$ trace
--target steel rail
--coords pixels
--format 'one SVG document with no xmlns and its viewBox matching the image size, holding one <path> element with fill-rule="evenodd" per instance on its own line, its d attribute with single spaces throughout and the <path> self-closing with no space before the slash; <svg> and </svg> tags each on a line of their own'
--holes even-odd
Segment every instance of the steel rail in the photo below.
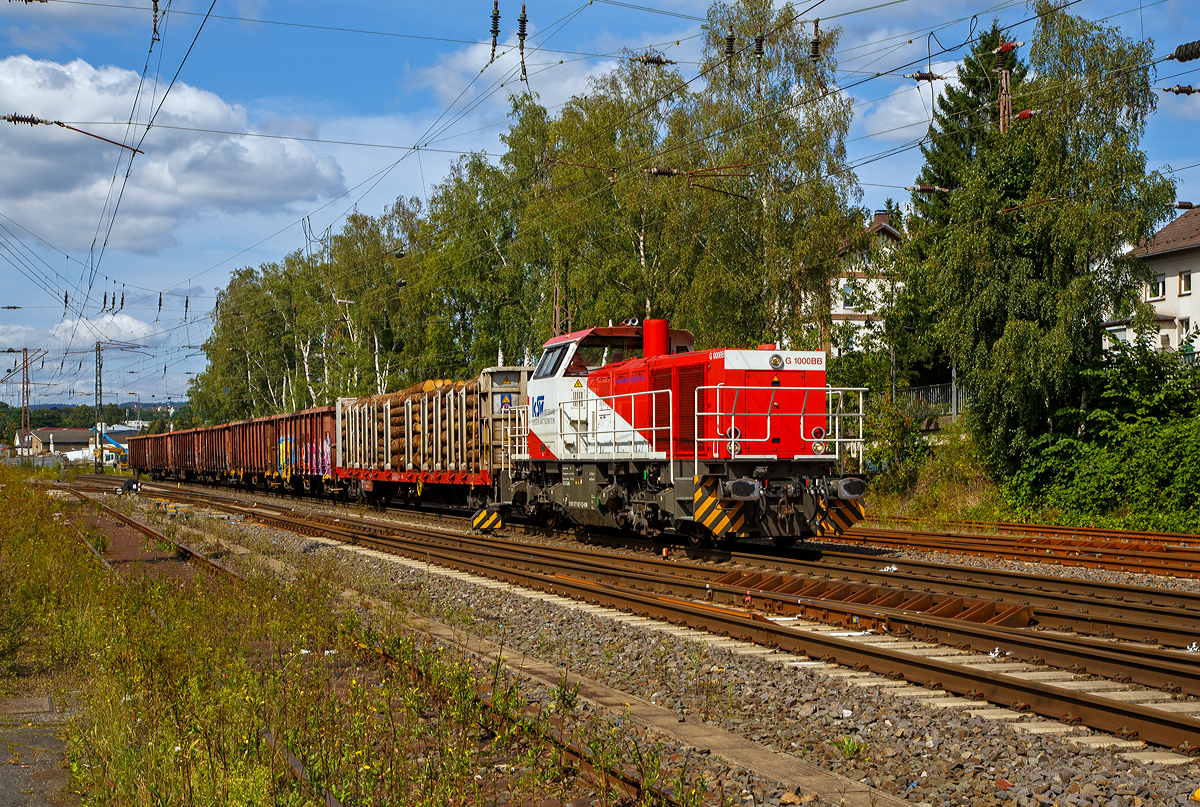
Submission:
<svg viewBox="0 0 1200 807">
<path fill-rule="evenodd" d="M 777 614 L 793 614 L 862 629 L 881 629 L 886 633 L 988 653 L 997 650 L 1024 661 L 1131 682 L 1168 691 L 1200 696 L 1200 657 L 1152 648 L 1139 648 L 1136 656 L 1120 645 L 1090 639 L 1054 636 L 1012 628 L 948 618 L 905 609 L 866 605 L 774 591 L 754 591 L 758 604 Z M 496 566 L 519 570 L 528 575 L 569 577 L 597 584 L 614 585 L 670 596 L 687 596 L 697 600 L 711 596 L 713 602 L 736 606 L 747 589 L 743 586 L 631 569 L 621 559 L 569 558 L 554 550 L 535 547 L 497 547 L 440 535 L 421 534 L 415 541 L 402 535 L 368 539 L 375 546 L 456 567 L 466 553 L 476 568 L 494 571 Z M 441 540 L 443 549 L 431 548 L 426 541 Z M 286 524 L 288 519 L 276 517 L 277 523 Z M 671 563 L 666 571 L 676 572 Z"/>
<path fill-rule="evenodd" d="M 1084 527 L 999 521 L 923 519 L 909 516 L 893 515 L 866 520 L 871 524 L 886 527 L 894 525 L 924 525 L 989 534 L 1033 535 L 1046 537 L 1093 540 L 1121 540 L 1166 543 L 1200 543 L 1200 535 L 1152 531 L 1128 530 L 1115 528 Z"/>
<path fill-rule="evenodd" d="M 805 575 L 867 586 L 885 586 L 920 592 L 988 599 L 1004 599 L 1010 603 L 1031 605 L 1033 620 L 1042 627 L 1110 638 L 1184 648 L 1200 641 L 1200 609 L 1200 596 L 1184 592 L 1079 581 L 1011 572 L 967 569 L 938 564 L 890 559 L 873 559 L 841 553 L 824 553 L 820 562 L 759 558 L 752 555 L 734 554 L 732 561 L 773 569 L 778 573 Z"/>
<path fill-rule="evenodd" d="M 828 635 L 793 629 L 756 614 L 642 592 L 618 584 L 593 582 L 581 578 L 508 567 L 490 558 L 469 558 L 446 553 L 419 542 L 430 537 L 424 531 L 394 526 L 388 539 L 374 533 L 356 535 L 352 524 L 337 524 L 326 530 L 311 518 L 262 512 L 256 516 L 288 527 L 345 536 L 357 544 L 395 552 L 398 534 L 409 534 L 416 545 L 407 553 L 418 558 L 436 556 L 448 566 L 509 582 L 720 633 L 867 671 L 875 672 L 1033 712 L 1068 722 L 1082 722 L 1096 729 L 1192 753 L 1200 750 L 1200 720 L 1037 682 L 1027 681 L 933 659 L 909 655 Z M 874 618 L 879 625 L 903 626 L 901 616 L 881 609 L 866 608 L 861 618 Z M 924 630 L 945 632 L 952 626 L 924 622 Z M 461 541 L 465 539 L 438 532 L 438 538 Z M 1130 657 L 1121 656 L 1128 676 Z M 1076 658 L 1077 645 L 1072 644 L 1068 651 Z M 1183 675 L 1188 665 L 1170 671 Z"/>
<path fill-rule="evenodd" d="M 1174 592 L 1108 584 L 1075 583 L 1059 578 L 1014 573 L 982 571 L 978 574 L 1002 578 L 1024 588 L 1007 592 L 997 585 L 960 580 L 972 571 L 929 562 L 895 561 L 896 572 L 863 572 L 878 561 L 846 553 L 826 553 L 821 557 L 856 567 L 864 584 L 924 592 L 992 600 L 1009 599 L 1010 603 L 1032 605 L 1032 618 L 1043 627 L 1108 638 L 1186 648 L 1200 640 L 1200 614 L 1178 606 L 1191 604 L 1200 610 L 1200 595 L 1176 597 Z M 689 551 L 691 555 L 755 565 L 774 562 L 775 568 L 811 577 L 837 578 L 837 570 L 826 569 L 823 564 L 712 549 Z M 688 574 L 711 581 L 711 569 L 664 561 L 627 558 L 624 564 L 647 572 L 670 568 L 673 575 Z M 382 522 L 360 520 L 355 523 L 380 535 L 388 534 L 396 525 Z M 554 551 L 580 557 L 589 557 L 594 554 L 582 549 L 561 548 Z M 1118 603 L 1108 603 L 1094 596 L 1097 587 L 1107 590 Z M 844 590 L 838 595 L 845 600 L 862 595 L 860 589 Z M 236 506 L 245 506 L 246 501 L 223 495 L 220 499 Z M 949 575 L 953 569 L 954 581 L 929 579 L 933 574 Z M 310 519 L 342 521 L 327 515 L 310 514 Z M 342 540 L 354 540 L 354 530 L 340 532 Z M 923 572 L 901 573 L 896 563 Z M 1129 600 L 1160 601 L 1158 608 Z M 492 537 L 487 545 L 498 545 L 503 539 Z M 645 541 L 636 541 L 640 548 L 653 546 Z M 1059 587 L 1063 592 L 1045 591 L 1051 586 Z M 262 506 L 283 508 L 274 503 Z"/>
<path fill-rule="evenodd" d="M 1187 647 L 1200 640 L 1200 615 L 1175 608 L 1169 610 L 1122 601 L 1116 605 L 1092 598 L 1080 600 L 1077 592 L 1062 594 L 1035 590 L 1048 585 L 1069 584 L 1061 579 L 1008 573 L 1010 579 L 1025 583 L 1030 590 L 1011 591 L 1020 597 L 1011 603 L 1032 605 L 1032 616 L 1040 626 L 1145 643 L 1158 643 L 1175 647 Z M 859 572 L 865 583 L 907 590 L 998 601 L 1007 594 L 995 586 L 961 581 L 937 581 L 913 574 L 875 572 L 871 574 Z M 712 583 L 714 571 L 702 566 L 631 557 L 621 560 L 624 567 L 648 572 L 690 576 Z M 557 548 L 550 551 L 494 537 L 476 541 L 479 545 L 494 548 L 507 545 L 520 548 L 519 553 L 536 552 L 550 563 L 557 555 L 593 559 L 595 554 L 585 549 Z M 819 563 L 775 559 L 776 568 L 813 578 L 835 579 L 838 573 Z M 308 514 L 303 518 L 306 525 L 324 524 L 343 540 L 353 541 L 358 533 L 352 528 L 337 528 L 346 521 L 326 515 Z M 380 536 L 394 533 L 396 525 L 370 521 L 355 521 L 359 528 Z M 725 560 L 761 565 L 767 558 L 741 553 L 721 553 Z M 1150 589 L 1110 586 L 1120 597 L 1140 594 L 1145 600 Z M 909 565 L 945 575 L 953 567 L 917 561 Z M 859 556 L 837 554 L 836 559 L 848 563 L 875 563 Z M 840 592 L 839 597 L 849 600 L 862 595 L 862 586 Z M 264 514 L 258 503 L 252 503 L 249 511 L 234 511 L 253 518 Z M 440 540 L 450 533 L 433 530 L 423 533 L 427 539 Z M 245 502 L 232 497 L 220 497 L 234 507 L 246 507 Z M 764 589 L 762 580 L 755 580 L 740 588 Z M 1173 592 L 1162 591 L 1157 599 L 1170 600 Z M 831 612 L 837 608 L 831 604 L 826 606 Z M 287 529 L 295 526 L 281 523 Z"/>
<path fill-rule="evenodd" d="M 1135 545 L 1128 547 L 1108 546 L 1088 546 L 1055 540 L 1016 540 L 999 537 L 865 528 L 857 526 L 836 539 L 835 543 L 868 545 L 985 557 L 997 557 L 1007 559 L 1141 573 L 1168 573 L 1177 576 L 1200 577 L 1200 549 L 1161 547 L 1157 550 Z"/>
<path fill-rule="evenodd" d="M 172 539 L 100 502 L 90 498 L 81 492 L 69 487 L 59 487 L 72 493 L 83 501 L 99 508 L 108 515 L 137 530 L 148 537 L 171 544 L 182 554 L 215 570 L 232 576 L 238 579 L 245 580 L 243 575 L 209 558 L 199 551 L 176 539 Z"/>
</svg>

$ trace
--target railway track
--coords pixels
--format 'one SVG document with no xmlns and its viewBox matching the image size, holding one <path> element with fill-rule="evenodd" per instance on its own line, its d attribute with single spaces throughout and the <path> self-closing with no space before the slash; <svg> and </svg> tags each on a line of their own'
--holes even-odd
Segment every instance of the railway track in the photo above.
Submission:
<svg viewBox="0 0 1200 807">
<path fill-rule="evenodd" d="M 965 530 L 984 529 L 994 526 L 1014 531 L 1009 535 L 964 532 L 954 533 L 855 526 L 838 538 L 823 542 L 821 546 L 853 545 L 877 547 L 890 550 L 914 550 L 1042 563 L 1145 574 L 1162 574 L 1180 577 L 1200 577 L 1200 537 L 1166 533 L 1128 533 L 1112 530 L 1055 527 L 1051 526 L 959 521 L 947 522 Z M 445 523 L 465 523 L 467 516 L 444 510 L 416 509 L 399 504 L 388 504 L 385 511 Z M 254 491 L 252 495 L 305 505 L 312 502 L 276 491 Z M 650 544 L 609 535 L 597 535 L 594 541 L 643 546 Z M 97 475 L 78 475 L 76 479 L 110 485 L 124 477 Z M 742 554 L 721 549 L 696 550 L 682 545 L 690 554 L 708 553 L 713 556 Z M 523 532 L 550 535 L 555 531 L 520 524 Z M 145 488 L 156 491 L 179 490 L 164 483 L 148 483 Z M 210 486 L 184 483 L 187 490 L 211 491 Z M 1125 634 L 1119 634 L 1120 638 L 1144 638 Z M 771 556 L 786 558 L 786 551 Z M 796 550 L 806 552 L 803 545 Z"/>
<path fill-rule="evenodd" d="M 972 699 L 1084 725 L 1120 736 L 1195 754 L 1200 748 L 1200 704 L 1178 698 L 1200 694 L 1200 657 L 1162 647 L 1121 644 L 1084 636 L 1020 628 L 1020 620 L 1054 612 L 1061 628 L 1077 625 L 1092 633 L 1139 630 L 1155 625 L 1175 643 L 1200 634 L 1200 608 L 1193 599 L 1182 608 L 1161 606 L 1176 593 L 1152 592 L 1138 622 L 1127 620 L 1130 590 L 1091 598 L 1072 615 L 1063 611 L 1063 598 L 1021 604 L 998 597 L 973 603 L 953 591 L 940 600 L 924 587 L 957 585 L 952 579 L 935 580 L 933 565 L 891 571 L 871 570 L 842 557 L 822 566 L 820 576 L 798 577 L 799 567 L 754 573 L 667 561 L 601 556 L 587 550 L 477 537 L 436 529 L 307 513 L 284 507 L 236 501 L 236 497 L 170 493 L 184 499 L 296 532 L 376 548 L 523 586 L 753 641 L 809 658 L 935 687 Z M 1038 591 L 1032 579 L 1013 577 L 1001 584 L 1009 599 Z M 890 586 L 831 582 L 833 575 L 886 576 Z M 861 634 L 855 639 L 830 634 L 828 622 Z M 923 613 L 910 606 L 919 599 L 941 606 Z M 1091 611 L 1102 601 L 1110 604 L 1108 617 Z M 1082 679 L 1082 675 L 1105 676 L 1104 681 Z M 753 608 L 739 607 L 749 595 Z"/>
<path fill-rule="evenodd" d="M 1005 534 L 1051 538 L 1062 538 L 1080 541 L 1101 542 L 1126 541 L 1149 543 L 1191 545 L 1200 543 L 1200 536 L 1177 533 L 1150 531 L 1141 531 L 1106 528 L 1047 525 L 1017 522 L 949 519 L 924 519 L 908 516 L 892 515 L 867 522 L 889 527 L 896 525 L 906 528 L 934 525 L 947 530 L 994 535 Z"/>
<path fill-rule="evenodd" d="M 994 557 L 1012 560 L 1138 573 L 1165 574 L 1180 577 L 1200 577 L 1200 545 L 1180 545 L 1149 541 L 1107 541 L 1077 540 L 1069 538 L 1029 537 L 883 529 L 857 526 L 828 543 L 871 546 L 892 549 L 914 550 L 979 557 Z"/>
</svg>

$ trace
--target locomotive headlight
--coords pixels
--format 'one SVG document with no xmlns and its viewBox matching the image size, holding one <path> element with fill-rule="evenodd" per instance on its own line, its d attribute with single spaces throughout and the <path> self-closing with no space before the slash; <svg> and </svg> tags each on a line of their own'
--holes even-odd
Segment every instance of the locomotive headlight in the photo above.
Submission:
<svg viewBox="0 0 1200 807">
<path fill-rule="evenodd" d="M 826 447 L 824 443 L 819 441 L 814 441 L 812 445 L 813 454 L 822 455 L 826 452 Z"/>
<path fill-rule="evenodd" d="M 730 456 L 737 456 L 740 452 L 740 444 L 737 440 L 732 440 L 727 443 L 727 448 Z"/>
<path fill-rule="evenodd" d="M 784 362 L 782 357 L 778 354 L 773 354 L 769 359 L 769 365 L 772 369 L 777 370 L 781 368 Z"/>
</svg>

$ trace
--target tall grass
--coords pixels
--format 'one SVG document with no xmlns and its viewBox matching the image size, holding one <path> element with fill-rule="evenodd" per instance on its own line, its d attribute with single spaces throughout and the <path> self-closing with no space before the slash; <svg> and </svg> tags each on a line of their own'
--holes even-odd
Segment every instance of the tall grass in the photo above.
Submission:
<svg viewBox="0 0 1200 807">
<path fill-rule="evenodd" d="M 88 553 L 60 514 L 74 506 L 51 501 L 13 472 L 0 471 L 0 519 L 10 526 L 0 534 L 0 682 L 11 691 L 52 684 L 78 697 L 78 715 L 67 728 L 72 785 L 88 805 L 308 805 L 324 789 L 353 805 L 469 805 L 596 793 L 603 805 L 617 802 L 612 788 L 582 781 L 566 756 L 546 749 L 539 736 L 552 727 L 581 746 L 629 748 L 629 739 L 606 721 L 585 717 L 570 688 L 524 688 L 499 665 L 486 669 L 465 653 L 435 644 L 409 624 L 409 590 L 394 590 L 367 615 L 342 599 L 346 576 L 320 557 L 299 560 L 294 580 L 257 572 L 244 582 L 202 573 L 190 585 L 135 575 L 126 587 Z M 296 782 L 281 752 L 265 740 L 264 729 L 294 752 L 306 766 L 312 786 Z M 665 782 L 658 752 L 646 746 L 638 761 L 647 774 Z"/>
</svg>

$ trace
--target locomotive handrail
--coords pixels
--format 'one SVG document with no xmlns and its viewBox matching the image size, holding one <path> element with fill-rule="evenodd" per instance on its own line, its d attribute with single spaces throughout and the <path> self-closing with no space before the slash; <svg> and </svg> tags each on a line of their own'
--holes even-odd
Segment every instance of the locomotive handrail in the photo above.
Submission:
<svg viewBox="0 0 1200 807">
<path fill-rule="evenodd" d="M 865 418 L 865 388 L 749 386 L 729 386 L 723 384 L 699 386 L 694 391 L 695 474 L 699 474 L 701 458 L 722 458 L 720 443 L 726 443 L 728 459 L 778 459 L 778 454 L 740 454 L 737 449 L 740 442 L 770 444 L 773 434 L 772 418 L 799 418 L 802 440 L 832 445 L 833 451 L 811 455 L 814 459 L 843 460 L 847 455 L 856 457 L 861 465 Z M 799 412 L 774 412 L 776 396 L 783 389 L 796 393 L 803 392 L 804 396 Z M 743 391 L 749 403 L 751 391 L 772 392 L 763 411 L 737 411 Z M 823 414 L 806 412 L 809 395 L 815 390 L 826 394 L 827 403 Z M 824 420 L 826 428 L 821 438 L 813 441 L 811 433 L 805 436 L 805 418 Z M 738 429 L 739 417 L 744 428 L 752 418 L 765 419 L 765 434 L 748 436 L 746 428 Z M 858 393 L 858 412 L 847 412 L 844 405 L 846 395 Z M 704 396 L 709 392 L 715 393 L 715 411 L 703 411 Z M 705 418 L 715 418 L 716 437 L 708 437 L 704 430 Z M 734 393 L 729 410 L 721 408 L 728 392 Z M 857 424 L 857 428 L 843 428 L 843 420 Z M 722 418 L 728 418 L 729 428 L 722 429 Z"/>
<path fill-rule="evenodd" d="M 512 459 L 528 459 L 528 442 L 529 428 L 528 421 L 529 405 L 523 405 L 509 408 L 501 411 L 501 438 L 500 471 L 513 471 Z"/>
<path fill-rule="evenodd" d="M 674 437 L 674 422 L 669 416 L 666 425 L 657 424 L 656 395 L 666 395 L 668 413 L 673 412 L 673 394 L 671 388 L 605 396 L 587 397 L 564 401 L 559 405 L 558 419 L 559 443 L 565 458 L 568 434 L 564 422 L 565 411 L 569 405 L 574 411 L 585 410 L 582 418 L 565 415 L 574 422 L 588 424 L 584 431 L 572 426 L 570 433 L 576 447 L 570 459 L 673 459 Z M 651 439 L 645 439 L 636 425 L 636 410 L 639 399 L 649 399 Z M 629 400 L 631 421 L 624 421 L 617 410 L 617 401 Z M 629 451 L 618 451 L 618 435 L 623 436 L 629 434 Z M 668 447 L 666 452 L 659 451 L 655 445 L 665 429 Z M 583 453 L 577 448 L 581 442 L 593 445 L 597 450 Z M 599 427 L 602 413 L 610 418 L 610 424 L 604 428 Z M 606 444 L 600 440 L 601 436 L 608 436 L 612 441 Z M 674 482 L 674 469 L 672 464 L 670 481 Z M 602 411 L 601 404 L 608 406 L 608 411 Z M 618 426 L 618 418 L 625 422 Z M 639 448 L 639 440 L 644 448 Z"/>
</svg>

